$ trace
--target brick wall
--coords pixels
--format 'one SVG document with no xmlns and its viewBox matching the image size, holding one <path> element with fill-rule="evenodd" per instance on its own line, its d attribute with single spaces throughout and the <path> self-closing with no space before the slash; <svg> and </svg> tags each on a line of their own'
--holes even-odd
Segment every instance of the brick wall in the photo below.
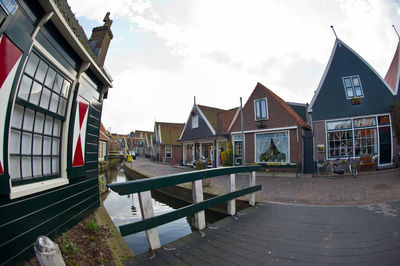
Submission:
<svg viewBox="0 0 400 266">
<path fill-rule="evenodd" d="M 322 160 L 326 158 L 327 143 L 326 142 L 325 122 L 326 121 L 316 121 L 318 122 L 313 122 L 314 145 L 314 152 L 315 156 L 314 160 Z M 319 144 L 323 144 L 325 148 L 324 151 L 325 152 L 318 152 L 317 149 L 317 145 L 321 145 Z"/>
<path fill-rule="evenodd" d="M 172 158 L 165 158 L 165 146 L 167 145 L 162 145 L 161 148 L 161 154 L 163 155 L 160 157 L 165 159 L 165 163 L 174 164 L 180 165 L 182 160 L 182 145 L 172 145 Z"/>
</svg>

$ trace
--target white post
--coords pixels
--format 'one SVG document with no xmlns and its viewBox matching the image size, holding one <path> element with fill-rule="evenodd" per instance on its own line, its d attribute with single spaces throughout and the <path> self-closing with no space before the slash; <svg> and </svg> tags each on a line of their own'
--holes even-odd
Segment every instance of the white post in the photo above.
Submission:
<svg viewBox="0 0 400 266">
<path fill-rule="evenodd" d="M 44 236 L 39 236 L 36 241 L 34 245 L 34 247 L 35 253 L 39 261 L 40 265 L 45 266 L 49 265 L 53 266 L 65 266 L 65 263 L 62 257 L 61 253 L 57 244 L 51 241 L 48 237 Z"/>
<path fill-rule="evenodd" d="M 228 185 L 228 192 L 234 192 L 235 190 L 235 174 L 230 174 Z M 228 201 L 228 214 L 231 215 L 235 215 L 236 211 L 235 201 L 237 200 L 233 199 Z"/>
<path fill-rule="evenodd" d="M 193 201 L 195 204 L 203 201 L 203 193 L 202 180 L 197 180 L 192 182 L 192 191 Z M 205 221 L 205 215 L 204 210 L 194 214 L 195 220 L 195 227 L 200 230 L 204 229 L 206 224 Z"/>
<path fill-rule="evenodd" d="M 154 213 L 153 208 L 151 193 L 150 191 L 139 192 L 139 200 L 141 211 L 141 212 L 143 219 L 154 217 Z M 158 233 L 157 228 L 152 228 L 150 229 L 145 231 L 148 244 L 151 250 L 155 250 L 156 249 L 161 248 L 161 246 Z"/>
<path fill-rule="evenodd" d="M 251 171 L 250 183 L 250 187 L 255 186 L 256 184 L 256 173 L 254 170 L 252 173 Z M 251 206 L 255 206 L 255 192 L 249 195 L 249 205 Z"/>
</svg>

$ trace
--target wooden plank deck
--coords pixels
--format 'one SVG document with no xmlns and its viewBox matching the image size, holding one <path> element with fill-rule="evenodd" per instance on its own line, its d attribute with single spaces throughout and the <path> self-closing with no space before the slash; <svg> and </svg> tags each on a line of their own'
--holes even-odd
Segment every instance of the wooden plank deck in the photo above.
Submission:
<svg viewBox="0 0 400 266">
<path fill-rule="evenodd" d="M 229 217 L 218 222 L 205 229 L 204 233 L 196 232 L 166 245 L 157 252 L 155 257 L 151 259 L 152 253 L 142 254 L 125 262 L 126 265 L 331 265 L 400 265 L 400 201 L 362 206 L 340 207 L 305 206 L 269 203 L 263 203 L 256 206 L 242 211 L 235 217 Z"/>
</svg>

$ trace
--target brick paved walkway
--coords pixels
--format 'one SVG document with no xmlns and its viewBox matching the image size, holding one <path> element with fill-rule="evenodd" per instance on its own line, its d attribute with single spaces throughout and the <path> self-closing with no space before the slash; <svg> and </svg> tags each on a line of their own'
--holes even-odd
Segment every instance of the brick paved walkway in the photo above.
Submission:
<svg viewBox="0 0 400 266">
<path fill-rule="evenodd" d="M 349 176 L 341 176 L 336 179 L 330 179 L 324 176 L 310 177 L 299 176 L 299 178 L 284 176 L 273 176 L 267 173 L 257 173 L 257 184 L 263 184 L 263 189 L 255 195 L 258 202 L 280 202 L 297 204 L 326 205 L 355 205 L 375 203 L 397 200 L 400 199 L 400 172 L 397 168 L 391 170 L 379 171 L 367 173 L 363 173 L 357 178 L 353 178 Z M 194 169 L 158 163 L 156 163 L 144 158 L 138 157 L 131 167 L 145 173 L 150 176 L 157 176 L 189 171 Z M 204 189 L 208 192 L 218 194 L 226 193 L 227 183 L 227 176 L 212 178 L 210 187 Z M 236 175 L 236 187 L 241 187 L 242 181 L 241 174 Z M 245 177 L 245 185 L 248 186 L 248 177 Z"/>
</svg>

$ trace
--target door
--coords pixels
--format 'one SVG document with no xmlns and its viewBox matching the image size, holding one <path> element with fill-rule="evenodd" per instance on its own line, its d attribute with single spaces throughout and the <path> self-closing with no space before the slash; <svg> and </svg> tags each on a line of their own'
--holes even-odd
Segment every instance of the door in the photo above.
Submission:
<svg viewBox="0 0 400 266">
<path fill-rule="evenodd" d="M 313 140 L 311 132 L 303 137 L 303 173 L 308 174 L 312 174 L 314 169 L 313 164 Z"/>
<path fill-rule="evenodd" d="M 379 165 L 390 164 L 392 161 L 391 146 L 392 148 L 391 137 L 391 132 L 390 127 L 380 127 L 379 130 Z"/>
</svg>

